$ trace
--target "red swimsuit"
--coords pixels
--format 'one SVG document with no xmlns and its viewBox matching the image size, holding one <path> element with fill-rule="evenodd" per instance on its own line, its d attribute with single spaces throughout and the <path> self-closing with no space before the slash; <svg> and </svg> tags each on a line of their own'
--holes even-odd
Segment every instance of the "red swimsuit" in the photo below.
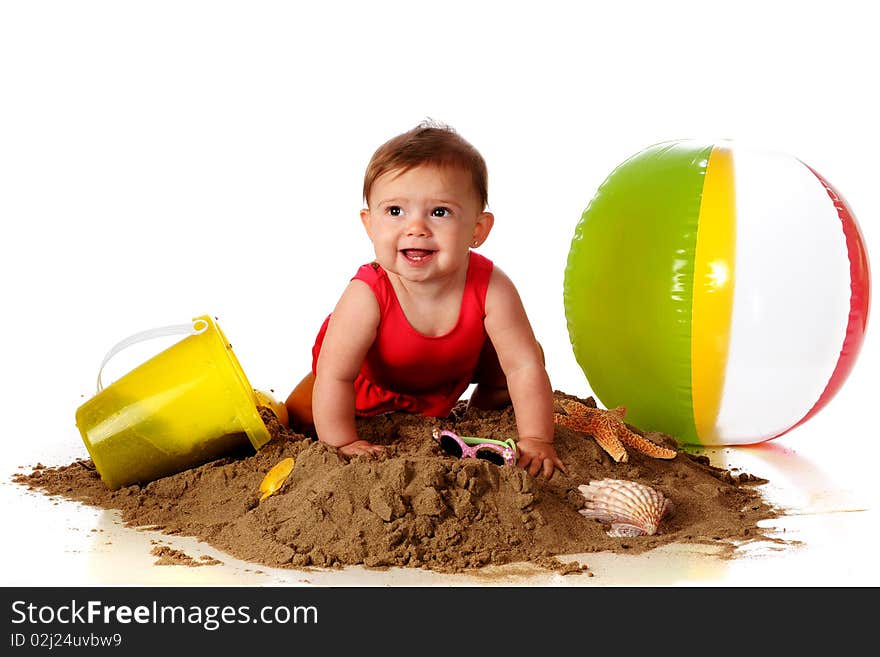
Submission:
<svg viewBox="0 0 880 657">
<path fill-rule="evenodd" d="M 446 417 L 472 381 L 487 334 L 484 327 L 486 293 L 493 265 L 491 261 L 472 251 L 470 255 L 464 291 L 458 321 L 452 330 L 442 336 L 426 336 L 415 330 L 406 319 L 386 272 L 376 263 L 361 266 L 353 278 L 367 282 L 375 295 L 380 307 L 380 318 L 376 337 L 354 382 L 356 397 L 356 416 L 369 416 L 400 410 L 436 417 Z M 329 314 L 319 332 L 313 348 L 312 372 L 316 374 L 316 365 L 330 318 Z"/>
</svg>

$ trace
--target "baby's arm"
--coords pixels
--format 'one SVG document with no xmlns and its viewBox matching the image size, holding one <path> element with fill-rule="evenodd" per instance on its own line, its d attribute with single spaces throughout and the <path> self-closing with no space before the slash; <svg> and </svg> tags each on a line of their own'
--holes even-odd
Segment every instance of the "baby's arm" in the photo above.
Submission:
<svg viewBox="0 0 880 657">
<path fill-rule="evenodd" d="M 358 438 L 355 423 L 355 402 L 354 381 L 358 374 L 366 354 L 375 339 L 380 313 L 375 296 L 365 283 L 356 279 L 350 283 L 332 312 L 316 367 L 316 375 L 312 398 L 315 429 L 320 441 L 338 448 L 344 455 L 370 454 L 382 451 L 382 447 Z"/>
<path fill-rule="evenodd" d="M 518 446 L 521 453 L 518 465 L 528 470 L 533 476 L 542 470 L 545 477 L 551 476 L 555 467 L 566 471 L 553 446 L 554 433 L 552 388 L 542 360 L 541 353 L 518 293 L 511 280 L 499 268 L 494 267 L 487 293 L 485 326 L 507 381 L 508 390 L 515 413 L 519 437 Z"/>
</svg>

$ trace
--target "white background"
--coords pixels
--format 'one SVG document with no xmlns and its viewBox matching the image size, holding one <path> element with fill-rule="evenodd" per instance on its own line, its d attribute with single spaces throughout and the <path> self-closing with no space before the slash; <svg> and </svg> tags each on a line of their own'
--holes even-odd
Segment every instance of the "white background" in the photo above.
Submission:
<svg viewBox="0 0 880 657">
<path fill-rule="evenodd" d="M 313 336 L 357 266 L 373 256 L 358 219 L 363 171 L 376 146 L 429 116 L 447 122 L 480 149 L 488 163 L 495 229 L 481 250 L 514 279 L 545 352 L 553 387 L 581 395 L 591 394 L 569 346 L 562 300 L 563 273 L 573 229 L 598 186 L 618 163 L 650 144 L 676 138 L 728 139 L 795 155 L 819 171 L 846 196 L 859 221 L 871 257 L 878 253 L 877 124 L 876 64 L 879 60 L 874 21 L 858 2 L 744 2 L 492 3 L 470 1 L 341 3 L 195 2 L 5 2 L 0 9 L 0 192 L 2 311 L 3 476 L 39 461 L 58 466 L 86 453 L 73 421 L 76 408 L 94 393 L 98 364 L 114 342 L 143 329 L 184 322 L 202 313 L 217 316 L 252 384 L 283 397 L 308 369 Z M 872 507 L 878 496 L 870 459 L 879 457 L 873 392 L 878 386 L 877 353 L 871 324 L 856 370 L 833 402 L 810 422 L 774 442 L 773 453 L 822 470 L 822 491 L 847 492 L 836 511 Z M 42 581 L 28 559 L 50 540 L 45 527 L 69 527 L 73 504 L 53 505 L 32 520 L 40 501 L 7 491 L 9 513 L 23 528 L 15 542 L 3 541 L 15 562 L 5 581 Z M 781 491 L 810 501 L 809 482 L 783 463 L 774 470 Z M 159 350 L 159 344 L 119 356 L 106 373 L 111 380 Z M 824 568 L 830 583 L 880 583 L 876 564 L 867 559 L 863 570 L 847 577 Z M 872 522 L 857 530 L 877 532 Z"/>
</svg>

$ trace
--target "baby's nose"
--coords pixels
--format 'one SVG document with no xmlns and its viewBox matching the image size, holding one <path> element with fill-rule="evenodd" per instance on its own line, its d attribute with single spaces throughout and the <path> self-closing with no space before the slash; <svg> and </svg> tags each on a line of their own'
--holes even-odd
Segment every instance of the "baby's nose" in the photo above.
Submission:
<svg viewBox="0 0 880 657">
<path fill-rule="evenodd" d="M 424 218 L 418 215 L 411 215 L 408 219 L 405 227 L 406 235 L 411 236 L 427 236 L 430 232 Z"/>
</svg>

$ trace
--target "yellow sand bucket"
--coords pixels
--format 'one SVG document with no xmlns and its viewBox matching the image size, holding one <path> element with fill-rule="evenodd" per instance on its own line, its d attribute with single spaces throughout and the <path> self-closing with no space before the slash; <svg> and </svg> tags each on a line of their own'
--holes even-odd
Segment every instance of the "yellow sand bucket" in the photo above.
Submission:
<svg viewBox="0 0 880 657">
<path fill-rule="evenodd" d="M 108 352 L 99 370 L 97 394 L 77 409 L 76 424 L 97 471 L 110 490 L 135 483 L 143 483 L 190 468 L 231 453 L 250 443 L 257 450 L 270 440 L 270 435 L 258 412 L 255 393 L 222 331 L 210 316 L 199 316 L 189 324 L 159 328 L 134 335 L 121 342 Z M 104 388 L 101 382 L 101 372 L 109 359 L 126 347 L 150 338 L 188 332 L 186 337 Z"/>
</svg>

